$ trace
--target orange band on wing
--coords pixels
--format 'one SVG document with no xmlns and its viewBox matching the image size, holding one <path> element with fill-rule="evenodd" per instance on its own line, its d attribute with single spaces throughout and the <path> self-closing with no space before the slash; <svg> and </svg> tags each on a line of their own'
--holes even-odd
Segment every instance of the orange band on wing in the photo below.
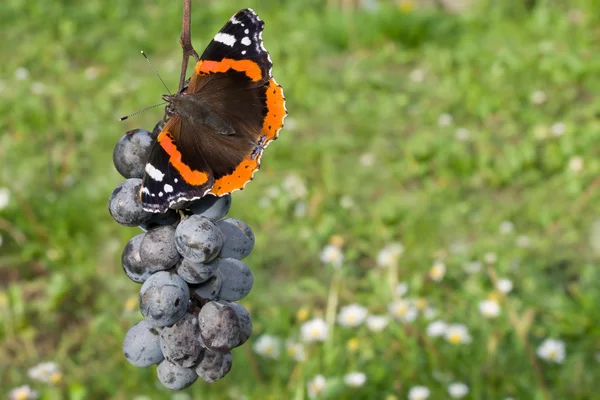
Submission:
<svg viewBox="0 0 600 400">
<path fill-rule="evenodd" d="M 240 72 L 244 72 L 248 77 L 254 81 L 260 81 L 262 78 L 262 72 L 260 67 L 256 62 L 249 60 L 237 60 L 225 58 L 220 61 L 201 60 L 196 65 L 195 70 L 195 74 L 206 75 L 212 73 L 223 73 L 231 69 Z"/>
<path fill-rule="evenodd" d="M 187 165 L 182 162 L 181 158 L 181 154 L 177 148 L 169 131 L 163 130 L 160 134 L 157 139 L 160 145 L 170 157 L 169 162 L 179 173 L 186 183 L 195 186 L 200 186 L 206 183 L 210 179 L 207 173 L 201 171 L 193 170 Z"/>
<path fill-rule="evenodd" d="M 272 77 L 266 87 L 266 103 L 268 111 L 263 123 L 262 132 L 266 137 L 265 144 L 277 137 L 278 131 L 282 128 L 285 115 L 286 116 L 287 112 L 285 108 L 285 101 L 282 88 L 277 84 Z"/>
<path fill-rule="evenodd" d="M 230 193 L 235 190 L 242 189 L 248 181 L 249 182 L 252 178 L 253 174 L 259 167 L 259 160 L 260 156 L 258 155 L 252 160 L 249 154 L 236 168 L 231 174 L 222 177 L 216 180 L 210 193 L 220 196 Z"/>
</svg>

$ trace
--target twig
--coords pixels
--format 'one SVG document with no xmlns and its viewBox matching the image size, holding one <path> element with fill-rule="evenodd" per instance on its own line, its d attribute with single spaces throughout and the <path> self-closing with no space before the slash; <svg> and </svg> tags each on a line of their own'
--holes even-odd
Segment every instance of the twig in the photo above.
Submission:
<svg viewBox="0 0 600 400">
<path fill-rule="evenodd" d="M 191 0 L 184 0 L 183 9 L 182 31 L 180 41 L 182 47 L 183 53 L 182 67 L 181 71 L 179 87 L 179 92 L 184 88 L 185 80 L 189 58 L 191 55 L 198 62 L 200 58 L 196 51 L 194 49 L 191 42 Z"/>
</svg>

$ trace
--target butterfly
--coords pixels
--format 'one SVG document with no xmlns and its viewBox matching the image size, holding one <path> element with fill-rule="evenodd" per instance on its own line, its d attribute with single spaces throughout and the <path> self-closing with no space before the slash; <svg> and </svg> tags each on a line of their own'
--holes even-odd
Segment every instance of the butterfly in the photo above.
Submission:
<svg viewBox="0 0 600 400">
<path fill-rule="evenodd" d="M 168 102 L 167 111 L 168 120 L 159 134 L 146 164 L 141 193 L 142 206 L 146 211 L 164 213 L 171 207 L 209 195 L 222 196 L 243 188 L 259 168 L 262 154 L 269 143 L 277 138 L 287 115 L 283 90 L 272 76 L 272 61 L 263 44 L 262 35 L 264 23 L 252 9 L 243 9 L 234 15 L 213 38 L 195 66 L 187 88 L 174 95 L 164 95 L 163 99 Z"/>
</svg>

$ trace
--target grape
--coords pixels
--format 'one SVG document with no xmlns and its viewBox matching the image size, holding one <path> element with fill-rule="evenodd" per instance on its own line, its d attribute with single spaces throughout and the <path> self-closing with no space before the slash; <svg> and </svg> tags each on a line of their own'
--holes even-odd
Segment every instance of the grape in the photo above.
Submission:
<svg viewBox="0 0 600 400">
<path fill-rule="evenodd" d="M 150 271 L 155 272 L 161 270 L 167 270 L 174 266 L 179 261 L 180 256 L 175 245 L 175 228 L 169 224 L 152 229 L 146 233 L 142 241 L 140 248 L 140 257 L 142 262 Z"/>
<path fill-rule="evenodd" d="M 200 342 L 200 330 L 198 324 L 198 320 L 196 316 L 188 312 L 178 321 L 173 326 L 163 328 L 160 337 L 160 347 L 165 358 L 171 362 L 179 366 L 188 368 L 198 364 L 205 351 Z"/>
<path fill-rule="evenodd" d="M 227 214 L 231 207 L 231 195 L 227 195 L 222 197 L 217 197 L 212 195 L 208 195 L 190 204 L 190 209 L 193 214 L 201 215 L 214 221 L 216 221 L 222 218 Z"/>
<path fill-rule="evenodd" d="M 121 259 L 122 261 L 122 266 L 126 275 L 133 281 L 137 283 L 142 283 L 153 273 L 145 267 L 140 257 L 140 245 L 145 235 L 143 233 L 135 236 L 129 241 L 123 251 Z"/>
<path fill-rule="evenodd" d="M 140 223 L 140 228 L 145 231 L 148 231 L 156 227 L 164 225 L 172 225 L 179 221 L 180 217 L 179 213 L 174 210 L 169 210 L 164 213 L 153 213 L 149 220 L 141 225 Z"/>
<path fill-rule="evenodd" d="M 190 261 L 203 263 L 213 260 L 219 253 L 223 244 L 223 235 L 214 222 L 205 217 L 197 215 L 192 215 L 180 223 L 177 228 L 175 234 L 175 241 L 177 249 L 182 256 Z"/>
<path fill-rule="evenodd" d="M 167 388 L 173 390 L 180 390 L 188 387 L 195 382 L 198 377 L 194 369 L 180 367 L 172 363 L 167 360 L 163 360 L 158 366 L 157 371 L 157 375 L 160 382 Z"/>
<path fill-rule="evenodd" d="M 125 357 L 130 363 L 138 367 L 147 367 L 159 363 L 164 359 L 160 344 L 160 338 L 161 328 L 153 327 L 145 319 L 130 328 L 126 335 L 122 346 Z"/>
<path fill-rule="evenodd" d="M 232 365 L 232 356 L 230 352 L 225 353 L 221 353 L 209 351 L 206 351 L 201 361 L 198 365 L 195 370 L 198 376 L 205 381 L 211 383 L 223 378 L 231 369 Z"/>
<path fill-rule="evenodd" d="M 142 178 L 144 174 L 144 169 L 154 142 L 150 132 L 142 129 L 135 129 L 125 133 L 117 143 L 113 152 L 113 162 L 118 172 L 125 178 Z"/>
<path fill-rule="evenodd" d="M 194 293 L 203 298 L 211 300 L 216 299 L 231 301 L 236 301 L 242 299 L 249 293 L 252 288 L 254 280 L 253 276 L 247 265 L 240 261 L 235 259 L 218 259 L 209 264 L 216 265 L 216 270 L 214 273 L 214 277 L 205 282 L 193 287 Z"/>
<path fill-rule="evenodd" d="M 212 263 L 195 263 L 184 258 L 182 258 L 177 265 L 176 270 L 178 275 L 187 282 L 191 284 L 196 284 L 204 282 L 212 277 L 216 268 L 216 264 Z"/>
<path fill-rule="evenodd" d="M 142 180 L 137 178 L 131 178 L 122 182 L 115 188 L 110 197 L 109 202 L 109 211 L 111 215 L 119 224 L 127 226 L 137 226 L 149 221 L 152 214 L 143 210 L 141 203 L 140 189 L 141 191 Z"/>
<path fill-rule="evenodd" d="M 233 258 L 241 260 L 250 254 L 254 246 L 255 240 L 252 230 L 243 222 L 237 219 L 232 218 L 228 218 L 221 221 L 217 222 L 217 226 L 221 229 L 225 238 L 225 241 L 219 255 L 220 258 Z"/>
<path fill-rule="evenodd" d="M 139 298 L 140 307 L 142 315 L 154 326 L 168 326 L 173 324 L 179 320 L 185 313 L 187 309 L 190 295 L 188 285 L 176 274 L 165 271 L 159 271 L 148 278 L 141 287 Z"/>
<path fill-rule="evenodd" d="M 202 341 L 209 350 L 224 353 L 244 343 L 248 338 L 251 332 L 252 326 L 248 312 L 242 307 L 235 303 L 221 302 L 223 303 L 209 302 L 204 305 L 201 310 L 198 317 Z"/>
</svg>

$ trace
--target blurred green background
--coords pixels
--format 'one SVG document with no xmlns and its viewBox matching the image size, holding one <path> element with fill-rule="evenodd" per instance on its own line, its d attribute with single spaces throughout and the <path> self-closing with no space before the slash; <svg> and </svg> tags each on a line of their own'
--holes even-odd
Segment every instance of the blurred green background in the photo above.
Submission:
<svg viewBox="0 0 600 400">
<path fill-rule="evenodd" d="M 256 247 L 246 261 L 256 275 L 254 289 L 241 303 L 251 311 L 255 331 L 247 344 L 235 351 L 232 373 L 214 385 L 199 382 L 177 395 L 158 384 L 154 369 L 132 367 L 121 354 L 121 342 L 129 327 L 141 319 L 137 304 L 138 285 L 126 278 L 120 267 L 121 248 L 140 230 L 118 226 L 107 213 L 107 198 L 122 179 L 112 167 L 112 147 L 126 130 L 141 127 L 151 130 L 164 112 L 159 108 L 119 123 L 116 118 L 159 102 L 164 89 L 138 52 L 143 48 L 173 91 L 179 82 L 181 3 L 173 0 L 1 1 L 0 14 L 0 395 L 27 384 L 44 399 L 308 399 L 308 384 L 319 373 L 328 381 L 320 399 L 406 399 L 412 386 L 427 386 L 431 399 L 448 398 L 448 384 L 464 381 L 472 399 L 599 399 L 600 361 L 600 204 L 600 17 L 598 0 L 562 0 L 385 1 L 193 1 L 192 40 L 199 53 L 230 16 L 243 7 L 253 7 L 266 23 L 263 38 L 274 62 L 273 74 L 285 90 L 289 115 L 279 140 L 266 150 L 260 172 L 246 190 L 234 194 L 230 216 L 244 220 L 256 232 Z M 335 322 L 340 307 L 355 303 L 392 319 L 382 332 L 373 332 L 363 324 L 352 329 Z M 298 341 L 301 325 L 314 318 L 324 318 L 330 326 L 326 342 L 305 345 L 306 361 L 297 361 L 285 348 L 285 340 Z M 437 320 L 466 325 L 472 342 L 459 345 L 429 334 L 428 325 Z M 48 384 L 28 376 L 28 370 L 43 361 L 54 362 L 59 370 Z M 253 349 L 263 333 L 280 338 L 280 354 Z M 330 244 L 345 257 L 339 269 L 321 261 L 322 252 Z M 564 360 L 557 352 L 545 356 L 539 345 L 550 337 L 565 344 Z M 367 381 L 358 388 L 349 388 L 342 377 L 352 371 L 364 372 Z M 396 259 L 379 251 L 399 242 L 405 251 Z M 417 310 L 417 318 L 403 318 L 391 303 Z M 496 288 L 499 279 L 510 279 L 514 288 L 507 294 Z M 500 307 L 498 313 L 479 309 L 486 298 Z"/>
</svg>

